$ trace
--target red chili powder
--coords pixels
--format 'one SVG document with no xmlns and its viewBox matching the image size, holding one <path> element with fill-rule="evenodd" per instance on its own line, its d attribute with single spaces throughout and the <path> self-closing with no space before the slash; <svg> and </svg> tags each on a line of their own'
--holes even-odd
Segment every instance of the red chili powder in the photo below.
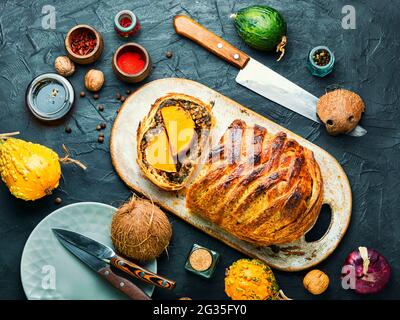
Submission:
<svg viewBox="0 0 400 320">
<path fill-rule="evenodd" d="M 132 23 L 132 20 L 131 19 L 127 17 L 123 17 L 120 21 L 120 25 L 124 28 L 125 28 L 129 27 Z"/>
<path fill-rule="evenodd" d="M 138 73 L 144 69 L 146 63 L 145 59 L 143 55 L 137 52 L 131 51 L 126 51 L 118 56 L 117 60 L 117 64 L 120 70 L 128 74 L 134 74 Z"/>
</svg>

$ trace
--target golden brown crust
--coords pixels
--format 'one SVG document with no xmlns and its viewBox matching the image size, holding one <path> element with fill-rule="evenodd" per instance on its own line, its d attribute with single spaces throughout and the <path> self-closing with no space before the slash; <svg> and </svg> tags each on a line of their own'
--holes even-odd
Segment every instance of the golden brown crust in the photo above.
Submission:
<svg viewBox="0 0 400 320">
<path fill-rule="evenodd" d="M 161 188 L 168 191 L 179 190 L 183 188 L 190 180 L 196 170 L 197 164 L 203 150 L 207 146 L 208 136 L 202 135 L 198 135 L 198 140 L 195 146 L 196 150 L 191 150 L 192 157 L 189 159 L 191 163 L 191 168 L 189 174 L 184 178 L 182 182 L 177 183 L 168 179 L 162 172 L 148 165 L 144 159 L 144 153 L 142 147 L 142 141 L 145 135 L 148 131 L 156 126 L 156 115 L 159 111 L 165 101 L 171 100 L 186 101 L 199 106 L 205 110 L 210 119 L 211 124 L 208 129 L 211 129 L 215 120 L 212 114 L 211 106 L 194 97 L 185 94 L 175 93 L 171 93 L 167 95 L 156 100 L 156 101 L 152 106 L 148 114 L 139 124 L 137 132 L 137 163 L 146 177 L 156 185 Z"/>
<path fill-rule="evenodd" d="M 294 140 L 288 139 L 285 133 L 281 132 L 275 135 L 268 133 L 266 129 L 260 126 L 248 127 L 244 121 L 235 120 L 230 126 L 221 139 L 219 144 L 210 153 L 208 161 L 188 191 L 186 196 L 187 206 L 190 211 L 203 217 L 220 226 L 240 239 L 260 245 L 267 245 L 291 242 L 300 238 L 313 226 L 321 209 L 323 196 L 323 184 L 319 167 L 311 151 L 300 145 Z"/>
</svg>

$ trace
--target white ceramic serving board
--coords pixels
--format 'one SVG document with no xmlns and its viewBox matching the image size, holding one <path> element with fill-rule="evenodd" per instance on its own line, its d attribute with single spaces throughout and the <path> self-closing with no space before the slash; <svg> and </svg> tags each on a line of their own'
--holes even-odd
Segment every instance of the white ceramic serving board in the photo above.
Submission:
<svg viewBox="0 0 400 320">
<path fill-rule="evenodd" d="M 306 269 L 316 265 L 329 256 L 338 245 L 345 233 L 349 224 L 351 214 L 352 198 L 350 186 L 347 177 L 339 163 L 328 153 L 314 144 L 213 90 L 199 83 L 185 79 L 173 78 L 152 81 L 145 85 L 127 98 L 120 111 L 113 126 L 110 149 L 113 163 L 116 170 L 122 179 L 129 187 L 151 199 L 159 205 L 175 214 L 187 222 L 249 256 L 263 260 L 272 267 L 287 271 L 297 271 Z M 324 182 L 324 204 L 328 204 L 332 211 L 332 218 L 328 231 L 320 240 L 313 242 L 306 242 L 304 238 L 292 243 L 278 246 L 279 250 L 273 250 L 268 247 L 259 247 L 236 238 L 215 225 L 189 212 L 185 205 L 185 191 L 171 192 L 161 190 L 147 179 L 142 173 L 136 162 L 136 134 L 139 123 L 147 114 L 155 100 L 169 93 L 181 93 L 190 95 L 198 98 L 205 102 L 214 102 L 213 112 L 216 119 L 216 125 L 212 133 L 212 146 L 216 144 L 227 128 L 236 119 L 242 119 L 250 125 L 257 124 L 263 126 L 270 132 L 275 133 L 283 131 L 291 138 L 296 139 L 299 143 L 313 151 L 316 159 L 320 166 Z"/>
</svg>

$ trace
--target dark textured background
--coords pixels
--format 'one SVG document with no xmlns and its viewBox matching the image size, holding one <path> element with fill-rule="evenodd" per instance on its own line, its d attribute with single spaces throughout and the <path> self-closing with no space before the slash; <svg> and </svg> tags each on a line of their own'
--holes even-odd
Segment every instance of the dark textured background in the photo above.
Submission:
<svg viewBox="0 0 400 320">
<path fill-rule="evenodd" d="M 61 143 L 65 143 L 79 159 L 89 166 L 87 173 L 71 166 L 63 166 L 63 179 L 59 188 L 53 195 L 31 204 L 14 199 L 0 182 L 0 298 L 25 299 L 19 273 L 20 257 L 26 240 L 33 228 L 47 215 L 58 207 L 53 203 L 55 197 L 62 197 L 63 205 L 83 201 L 98 201 L 117 206 L 130 197 L 131 193 L 114 172 L 108 152 L 109 133 L 119 105 L 115 98 L 116 92 L 137 88 L 118 81 L 112 73 L 111 60 L 114 50 L 125 41 L 118 38 L 113 29 L 113 16 L 121 9 L 132 9 L 138 16 L 142 24 L 141 33 L 134 40 L 147 48 L 154 62 L 154 71 L 147 81 L 167 77 L 182 77 L 198 81 L 257 111 L 327 150 L 341 163 L 350 180 L 354 197 L 352 222 L 344 239 L 336 251 L 318 267 L 328 273 L 332 282 L 327 292 L 319 299 L 360 299 L 354 292 L 342 290 L 339 279 L 342 263 L 348 253 L 360 246 L 373 247 L 385 255 L 391 263 L 393 274 L 388 287 L 374 298 L 400 298 L 399 279 L 399 236 L 400 150 L 399 73 L 394 71 L 398 66 L 400 18 L 398 1 L 324 1 L 320 0 L 292 1 L 163 0 L 129 1 L 29 1 L 1 0 L 0 5 L 0 132 L 22 131 L 21 138 L 47 145 L 62 154 Z M 331 137 L 318 125 L 262 98 L 235 83 L 235 69 L 189 41 L 176 35 L 172 26 L 172 17 L 177 14 L 187 14 L 243 50 L 318 96 L 323 94 L 328 86 L 339 85 L 357 92 L 365 99 L 367 111 L 361 123 L 369 132 L 365 138 Z M 69 29 L 79 23 L 88 23 L 98 29 L 104 36 L 106 50 L 100 60 L 90 67 L 79 67 L 71 79 L 77 93 L 83 89 L 83 77 L 88 68 L 98 68 L 106 73 L 106 84 L 97 101 L 90 94 L 85 98 L 77 98 L 77 104 L 71 115 L 60 125 L 49 127 L 34 120 L 25 107 L 24 100 L 25 89 L 32 78 L 41 73 L 53 71 L 53 60 L 64 52 L 64 36 Z M 173 293 L 156 290 L 154 298 L 161 299 L 188 296 L 195 298 L 224 299 L 223 283 L 224 269 L 242 255 L 170 215 L 174 230 L 174 234 L 168 257 L 159 258 L 159 271 L 177 280 L 178 286 Z M 283 13 L 288 23 L 288 43 L 286 56 L 281 63 L 275 62 L 276 55 L 257 52 L 247 47 L 237 36 L 229 17 L 232 12 L 255 3 L 272 5 Z M 214 280 L 205 280 L 184 271 L 184 262 L 193 242 L 198 243 L 220 252 L 222 258 Z M 313 78 L 305 67 L 306 54 L 313 46 L 326 44 L 335 51 L 337 62 L 334 73 L 324 79 Z M 291 273 L 276 272 L 280 285 L 291 298 L 308 299 L 314 298 L 303 289 L 302 280 L 305 272 Z M 57 11 L 57 30 L 43 30 L 41 26 L 42 5 L 53 4 Z M 349 3 L 355 6 L 357 14 L 357 30 L 345 30 L 341 28 L 342 6 Z M 98 144 L 96 126 L 101 121 L 107 122 L 106 143 Z M 173 50 L 174 56 L 170 60 L 165 58 L 166 50 Z M 69 135 L 63 132 L 66 125 L 72 127 L 73 133 Z M 100 114 L 95 107 L 102 103 L 106 111 Z"/>
</svg>

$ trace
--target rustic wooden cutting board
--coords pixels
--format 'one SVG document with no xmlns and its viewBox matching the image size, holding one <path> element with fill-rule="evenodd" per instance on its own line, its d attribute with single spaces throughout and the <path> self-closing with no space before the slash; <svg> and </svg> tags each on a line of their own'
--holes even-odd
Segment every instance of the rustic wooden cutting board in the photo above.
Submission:
<svg viewBox="0 0 400 320">
<path fill-rule="evenodd" d="M 249 256 L 264 260 L 272 267 L 286 271 L 297 271 L 306 269 L 316 265 L 325 259 L 335 250 L 345 233 L 350 221 L 352 202 L 351 190 L 347 177 L 339 163 L 328 153 L 314 144 L 213 90 L 199 83 L 185 79 L 173 78 L 152 81 L 145 85 L 127 98 L 116 119 L 112 130 L 110 150 L 113 164 L 118 174 L 127 185 L 134 190 L 150 198 L 159 205 L 201 230 Z M 313 151 L 316 159 L 320 166 L 324 182 L 324 204 L 331 206 L 332 216 L 330 225 L 326 233 L 320 240 L 313 242 L 306 242 L 304 237 L 297 241 L 289 244 L 277 246 L 278 250 L 267 247 L 259 247 L 236 238 L 215 225 L 197 216 L 190 214 L 185 205 L 185 191 L 173 192 L 163 191 L 149 181 L 142 173 L 136 162 L 136 133 L 139 123 L 148 113 L 152 104 L 160 97 L 172 92 L 187 94 L 198 98 L 206 102 L 215 101 L 213 112 L 216 118 L 216 126 L 213 130 L 212 135 L 213 144 L 217 143 L 231 122 L 236 119 L 242 119 L 250 125 L 257 124 L 262 126 L 272 133 L 283 131 L 291 138 L 296 139 L 299 143 Z"/>
</svg>

